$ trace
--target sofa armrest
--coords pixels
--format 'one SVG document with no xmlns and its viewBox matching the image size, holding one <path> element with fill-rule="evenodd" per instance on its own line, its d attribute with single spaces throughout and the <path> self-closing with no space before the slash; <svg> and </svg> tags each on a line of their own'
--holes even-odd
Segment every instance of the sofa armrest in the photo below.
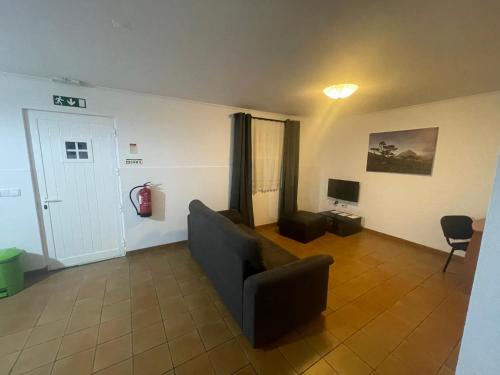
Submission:
<svg viewBox="0 0 500 375">
<path fill-rule="evenodd" d="M 258 346 L 275 339 L 301 324 L 306 322 L 326 309 L 329 267 L 333 263 L 333 259 L 326 255 L 316 255 L 276 268 L 252 275 L 245 280 L 243 298 L 243 331 L 253 346 Z"/>
<path fill-rule="evenodd" d="M 238 224 L 243 223 L 243 219 L 239 211 L 235 209 L 227 209 L 229 210 L 218 211 L 218 213 L 224 216 L 230 220 L 235 224 Z"/>
</svg>

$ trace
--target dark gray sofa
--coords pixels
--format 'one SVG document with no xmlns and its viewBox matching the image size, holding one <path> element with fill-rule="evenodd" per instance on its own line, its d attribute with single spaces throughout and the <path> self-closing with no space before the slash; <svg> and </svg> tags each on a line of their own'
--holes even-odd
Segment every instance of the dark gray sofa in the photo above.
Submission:
<svg viewBox="0 0 500 375">
<path fill-rule="evenodd" d="M 333 259 L 326 255 L 318 255 L 300 259 L 289 253 L 274 243 L 243 224 L 238 212 L 234 210 L 216 212 L 208 208 L 200 200 L 194 200 L 189 204 L 188 227 L 188 245 L 192 255 L 202 267 L 243 332 L 253 346 L 259 346 L 275 339 L 314 317 L 326 308 L 329 266 L 333 263 Z"/>
</svg>

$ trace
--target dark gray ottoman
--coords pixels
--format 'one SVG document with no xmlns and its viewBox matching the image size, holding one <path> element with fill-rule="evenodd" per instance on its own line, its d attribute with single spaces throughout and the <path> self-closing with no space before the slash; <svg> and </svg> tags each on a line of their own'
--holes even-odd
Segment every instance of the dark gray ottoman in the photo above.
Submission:
<svg viewBox="0 0 500 375">
<path fill-rule="evenodd" d="M 279 231 L 281 235 L 294 239 L 303 243 L 309 242 L 325 234 L 326 222 L 325 217 L 319 214 L 306 211 L 298 211 L 293 214 L 281 216 L 279 220 Z"/>
</svg>

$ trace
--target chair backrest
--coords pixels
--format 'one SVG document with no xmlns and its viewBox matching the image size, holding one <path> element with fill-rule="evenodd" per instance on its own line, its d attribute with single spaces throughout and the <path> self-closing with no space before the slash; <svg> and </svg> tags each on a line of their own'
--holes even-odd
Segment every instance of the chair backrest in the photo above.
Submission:
<svg viewBox="0 0 500 375">
<path fill-rule="evenodd" d="M 463 240 L 470 239 L 473 233 L 472 224 L 473 221 L 470 217 L 461 215 L 453 215 L 451 216 L 445 216 L 441 218 L 441 225 L 444 235 L 449 243 L 449 239 L 458 239 Z"/>
</svg>

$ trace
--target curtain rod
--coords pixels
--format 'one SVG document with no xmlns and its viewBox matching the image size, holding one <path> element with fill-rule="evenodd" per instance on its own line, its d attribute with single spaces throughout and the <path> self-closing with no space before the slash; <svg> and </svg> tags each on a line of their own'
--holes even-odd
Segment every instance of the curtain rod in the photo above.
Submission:
<svg viewBox="0 0 500 375">
<path fill-rule="evenodd" d="M 266 121 L 276 122 L 285 123 L 285 121 L 284 120 L 270 119 L 272 118 L 257 117 L 251 116 L 253 120 L 254 119 Z"/>
</svg>

